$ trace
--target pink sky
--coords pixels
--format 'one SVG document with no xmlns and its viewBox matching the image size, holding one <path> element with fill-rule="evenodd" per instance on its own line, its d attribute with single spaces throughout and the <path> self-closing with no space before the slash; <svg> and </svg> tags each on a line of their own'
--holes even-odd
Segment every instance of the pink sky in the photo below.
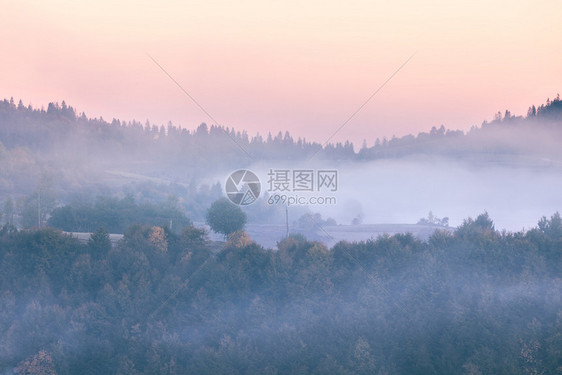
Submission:
<svg viewBox="0 0 562 375">
<path fill-rule="evenodd" d="M 84 1 L 57 0 L 53 1 L 4 1 L 0 15 L 2 28 L 0 70 L 0 97 L 20 99 L 35 106 L 63 100 L 90 116 L 144 121 L 165 124 L 170 120 L 175 124 L 192 129 L 202 122 L 212 123 L 148 58 L 149 53 L 221 124 L 254 134 L 289 130 L 294 136 L 322 142 L 334 131 L 413 53 L 418 53 L 334 139 L 339 141 L 349 139 L 359 144 L 365 138 L 370 146 L 377 137 L 389 137 L 424 131 L 443 124 L 448 128 L 466 130 L 492 117 L 499 110 L 523 115 L 529 105 L 542 103 L 562 90 L 562 21 L 562 2 L 556 1 L 423 1 L 298 1 L 270 2 L 251 0 L 237 3 L 222 1 Z"/>
</svg>

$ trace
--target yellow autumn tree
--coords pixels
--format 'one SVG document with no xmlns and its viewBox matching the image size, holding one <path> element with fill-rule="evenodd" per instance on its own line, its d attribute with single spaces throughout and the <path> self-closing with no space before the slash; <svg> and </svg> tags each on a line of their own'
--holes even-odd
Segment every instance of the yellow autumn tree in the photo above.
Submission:
<svg viewBox="0 0 562 375">
<path fill-rule="evenodd" d="M 40 352 L 34 355 L 27 358 L 19 364 L 15 371 L 16 374 L 31 375 L 56 375 L 55 367 L 51 356 L 47 351 L 41 350 Z"/>
<path fill-rule="evenodd" d="M 253 241 L 249 235 L 243 230 L 239 230 L 228 235 L 228 239 L 226 243 L 227 248 L 228 247 L 243 248 L 253 243 Z"/>
<path fill-rule="evenodd" d="M 163 228 L 158 226 L 154 226 L 156 227 L 152 227 L 152 229 L 149 238 L 150 243 L 156 247 L 159 250 L 164 253 L 167 252 L 168 246 L 167 237 L 166 239 L 166 234 Z"/>
</svg>

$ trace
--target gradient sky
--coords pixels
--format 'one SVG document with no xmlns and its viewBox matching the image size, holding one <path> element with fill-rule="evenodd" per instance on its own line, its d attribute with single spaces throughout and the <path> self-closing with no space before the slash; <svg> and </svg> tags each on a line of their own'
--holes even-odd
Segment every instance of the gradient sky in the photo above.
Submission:
<svg viewBox="0 0 562 375">
<path fill-rule="evenodd" d="M 170 119 L 174 124 L 192 129 L 202 122 L 212 123 L 147 56 L 153 56 L 219 123 L 255 134 L 288 130 L 294 135 L 322 142 L 334 131 L 413 53 L 417 54 L 334 139 L 359 143 L 365 138 L 370 146 L 377 137 L 389 137 L 424 131 L 443 124 L 448 128 L 465 130 L 508 108 L 515 114 L 525 114 L 529 105 L 542 103 L 562 90 L 562 2 L 537 0 L 521 1 L 412 1 L 257 1 L 119 1 L 97 0 L 14 1 L 4 0 L 0 8 L 0 97 L 19 99 L 36 106 L 64 100 L 89 116 L 145 121 L 166 124 Z"/>
</svg>

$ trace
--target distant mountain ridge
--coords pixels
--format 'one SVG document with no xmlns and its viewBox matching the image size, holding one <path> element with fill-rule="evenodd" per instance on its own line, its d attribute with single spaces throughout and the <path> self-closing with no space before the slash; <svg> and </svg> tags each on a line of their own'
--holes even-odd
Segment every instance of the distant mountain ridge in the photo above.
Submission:
<svg viewBox="0 0 562 375">
<path fill-rule="evenodd" d="M 468 141 L 483 141 L 474 134 L 490 135 L 501 128 L 513 130 L 536 125 L 546 125 L 546 129 L 553 130 L 562 127 L 562 101 L 559 96 L 537 107 L 531 105 L 526 116 L 514 116 L 506 109 L 504 116 L 499 111 L 492 122 L 484 121 L 480 127 L 475 126 L 468 132 L 446 129 L 444 125 L 434 127 L 428 132 L 421 132 L 416 135 L 378 139 L 371 148 L 365 144 L 356 152 L 352 143 L 348 141 L 327 144 L 323 149 L 321 144 L 301 138 L 296 139 L 287 131 L 273 136 L 270 132 L 265 138 L 260 134 L 250 137 L 246 131 L 239 131 L 219 125 L 208 126 L 205 122 L 193 131 L 175 126 L 170 121 L 167 126 L 153 124 L 147 121 L 143 124 L 135 120 L 126 122 L 115 119 L 109 122 L 101 118 L 89 118 L 83 113 L 78 113 L 64 101 L 57 103 L 49 103 L 47 109 L 25 106 L 21 101 L 16 105 L 13 99 L 0 101 L 0 141 L 6 149 L 25 147 L 39 151 L 53 150 L 58 147 L 82 152 L 95 151 L 97 147 L 116 153 L 126 152 L 142 155 L 167 154 L 171 156 L 190 156 L 196 159 L 200 155 L 221 153 L 224 160 L 243 160 L 248 158 L 239 148 L 246 150 L 253 159 L 304 159 L 317 153 L 324 159 L 372 159 L 401 156 L 417 152 L 431 153 L 436 141 L 448 144 L 450 139 L 473 138 Z M 72 141 L 82 141 L 88 147 L 73 150 Z"/>
<path fill-rule="evenodd" d="M 38 177 L 45 173 L 55 178 L 64 189 L 101 185 L 101 181 L 123 185 L 123 181 L 135 181 L 125 176 L 146 176 L 145 180 L 180 182 L 184 184 L 200 183 L 202 179 L 214 177 L 217 172 L 249 167 L 260 161 L 286 161 L 329 160 L 335 163 L 351 161 L 355 162 L 413 157 L 418 158 L 443 158 L 477 163 L 490 162 L 539 166 L 562 165 L 562 102 L 559 96 L 537 107 L 531 106 L 526 116 L 514 116 L 508 111 L 496 114 L 495 119 L 467 132 L 434 127 L 428 132 L 380 140 L 370 147 L 365 144 L 356 152 L 351 141 L 323 145 L 300 138 L 295 139 L 289 132 L 255 136 L 223 126 L 202 124 L 193 132 L 170 123 L 158 126 L 147 121 L 144 125 L 137 121 L 126 122 L 114 119 L 110 123 L 102 118 L 90 118 L 65 103 L 49 103 L 47 109 L 25 106 L 21 100 L 16 104 L 13 99 L 0 101 L 0 195 L 31 192 L 30 186 L 36 186 Z"/>
</svg>

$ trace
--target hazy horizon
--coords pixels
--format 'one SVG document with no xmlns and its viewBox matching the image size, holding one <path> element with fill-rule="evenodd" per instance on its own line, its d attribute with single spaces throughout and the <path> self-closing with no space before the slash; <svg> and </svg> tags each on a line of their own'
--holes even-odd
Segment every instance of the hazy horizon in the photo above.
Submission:
<svg viewBox="0 0 562 375">
<path fill-rule="evenodd" d="M 335 137 L 336 141 L 350 140 L 359 146 L 364 138 L 371 146 L 375 139 L 415 133 L 443 124 L 448 128 L 465 130 L 508 109 L 515 115 L 525 115 L 528 105 L 541 103 L 555 96 L 562 85 L 562 77 L 559 73 L 562 57 L 557 38 L 562 28 L 557 16 L 562 10 L 559 2 L 503 1 L 492 4 L 482 1 L 453 5 L 442 0 L 421 4 L 404 1 L 390 4 L 356 1 L 343 7 L 336 2 L 321 2 L 270 4 L 252 1 L 234 6 L 228 2 L 182 3 L 118 2 L 74 3 L 63 0 L 47 2 L 27 1 L 6 3 L 0 18 L 6 35 L 0 42 L 4 57 L 0 63 L 1 97 L 21 98 L 25 104 L 40 106 L 52 101 L 66 101 L 90 116 L 166 124 L 170 122 L 192 130 L 202 122 L 213 123 L 150 59 L 149 54 L 222 125 L 259 134 L 276 133 L 281 130 L 322 143 L 412 54 L 417 54 Z"/>
</svg>

